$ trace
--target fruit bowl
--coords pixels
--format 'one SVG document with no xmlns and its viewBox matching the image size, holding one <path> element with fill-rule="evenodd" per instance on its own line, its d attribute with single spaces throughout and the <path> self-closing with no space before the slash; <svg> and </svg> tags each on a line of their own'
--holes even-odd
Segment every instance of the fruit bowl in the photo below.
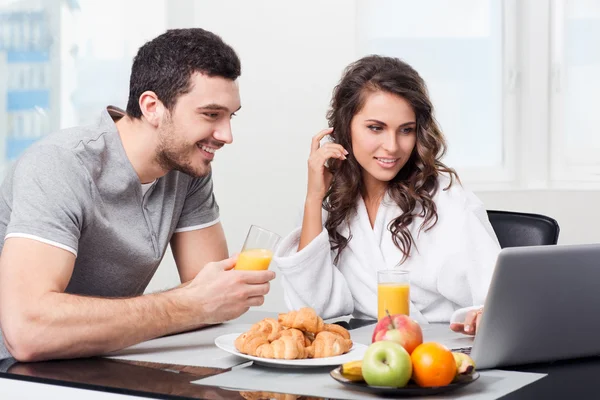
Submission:
<svg viewBox="0 0 600 400">
<path fill-rule="evenodd" d="M 365 381 L 360 382 L 349 380 L 341 374 L 341 366 L 330 371 L 330 375 L 333 379 L 354 390 L 358 390 L 379 395 L 400 397 L 419 396 L 433 395 L 442 393 L 446 393 L 466 386 L 477 380 L 480 376 L 478 372 L 475 372 L 471 375 L 460 376 L 453 382 L 446 386 L 428 387 L 421 387 L 410 381 L 405 387 L 399 388 L 376 386 L 369 386 Z"/>
</svg>

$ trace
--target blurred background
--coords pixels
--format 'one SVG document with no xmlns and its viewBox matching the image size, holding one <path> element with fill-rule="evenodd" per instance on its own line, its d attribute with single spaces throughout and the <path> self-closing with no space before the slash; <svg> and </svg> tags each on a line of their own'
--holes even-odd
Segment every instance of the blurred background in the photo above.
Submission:
<svg viewBox="0 0 600 400">
<path fill-rule="evenodd" d="M 595 222 L 600 196 L 600 75 L 600 0 L 326 0 L 279 1 L 275 0 L 234 1 L 174 0 L 0 0 L 0 170 L 1 176 L 24 149 L 39 138 L 62 127 L 94 123 L 105 105 L 126 106 L 131 60 L 141 45 L 170 28 L 201 27 L 217 33 L 237 51 L 242 61 L 241 93 L 243 108 L 233 120 L 234 144 L 220 151 L 213 164 L 215 189 L 231 253 L 239 250 L 250 224 L 257 224 L 285 235 L 296 226 L 303 205 L 306 183 L 306 166 L 311 136 L 327 126 L 325 116 L 332 91 L 346 65 L 364 55 L 374 53 L 399 57 L 415 67 L 427 82 L 438 119 L 450 145 L 445 162 L 457 170 L 465 186 L 476 192 L 488 208 L 540 213 L 557 219 L 561 227 L 560 244 L 600 242 Z M 172 256 L 168 252 L 147 291 L 165 290 L 179 283 Z M 282 291 L 276 281 L 262 309 L 283 310 Z"/>
</svg>

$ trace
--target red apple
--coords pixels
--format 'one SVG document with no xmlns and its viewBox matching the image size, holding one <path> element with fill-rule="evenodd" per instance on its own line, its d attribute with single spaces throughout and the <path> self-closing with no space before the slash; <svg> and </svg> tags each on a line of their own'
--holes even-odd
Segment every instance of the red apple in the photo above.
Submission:
<svg viewBox="0 0 600 400">
<path fill-rule="evenodd" d="M 401 314 L 396 314 L 394 315 L 385 317 L 378 322 L 374 330 L 372 338 L 372 342 L 382 341 L 386 340 L 396 342 L 403 346 L 410 355 L 414 349 L 423 342 L 422 330 L 417 322 L 408 316 Z"/>
</svg>

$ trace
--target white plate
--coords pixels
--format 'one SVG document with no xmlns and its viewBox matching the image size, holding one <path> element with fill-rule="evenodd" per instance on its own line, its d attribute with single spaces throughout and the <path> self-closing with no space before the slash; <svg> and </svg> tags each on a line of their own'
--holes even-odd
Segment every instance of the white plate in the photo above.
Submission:
<svg viewBox="0 0 600 400">
<path fill-rule="evenodd" d="M 234 343 L 236 339 L 242 333 L 233 333 L 220 336 L 215 339 L 215 345 L 225 351 L 240 357 L 254 361 L 255 363 L 267 366 L 304 367 L 336 366 L 350 361 L 361 360 L 367 348 L 365 345 L 354 342 L 352 347 L 349 352 L 338 356 L 321 358 L 306 359 L 292 360 L 270 359 L 252 356 L 241 353 L 236 349 Z"/>
</svg>

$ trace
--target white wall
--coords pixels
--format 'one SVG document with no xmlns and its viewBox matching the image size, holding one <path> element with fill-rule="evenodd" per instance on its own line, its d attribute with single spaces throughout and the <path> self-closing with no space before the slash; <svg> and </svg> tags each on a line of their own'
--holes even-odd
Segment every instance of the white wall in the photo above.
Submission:
<svg viewBox="0 0 600 400">
<path fill-rule="evenodd" d="M 242 77 L 240 81 L 242 108 L 233 122 L 234 143 L 219 152 L 213 165 L 215 186 L 223 223 L 231 252 L 239 250 L 250 224 L 258 224 L 284 235 L 293 228 L 302 206 L 306 183 L 306 162 L 311 137 L 326 126 L 325 115 L 332 90 L 345 66 L 358 57 L 355 47 L 355 1 L 333 0 L 323 2 L 315 0 L 280 2 L 275 0 L 254 0 L 250 2 L 219 2 L 197 1 L 193 3 L 195 25 L 215 32 L 236 49 L 242 61 Z M 593 210 L 600 201 L 600 192 L 545 191 L 519 191 L 477 192 L 488 208 L 541 213 L 555 217 L 561 226 L 560 243 L 600 242 L 600 234 L 595 227 Z M 176 285 L 178 280 L 172 256 L 168 254 L 147 290 L 164 289 Z M 284 310 L 281 286 L 276 279 L 263 307 L 267 310 Z"/>
</svg>

